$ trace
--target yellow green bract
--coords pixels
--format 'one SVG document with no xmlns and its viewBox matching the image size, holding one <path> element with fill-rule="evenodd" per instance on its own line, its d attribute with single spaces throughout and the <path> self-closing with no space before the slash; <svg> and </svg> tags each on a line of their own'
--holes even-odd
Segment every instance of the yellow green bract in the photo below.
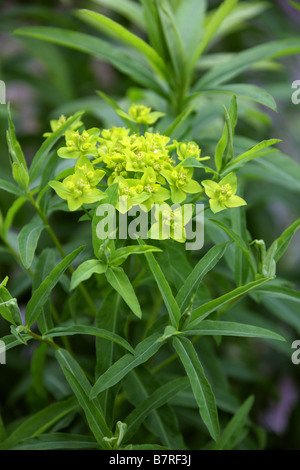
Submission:
<svg viewBox="0 0 300 470">
<path fill-rule="evenodd" d="M 210 199 L 209 201 L 211 210 L 215 213 L 219 212 L 227 208 L 239 207 L 247 204 L 245 200 L 235 194 L 237 190 L 237 176 L 233 173 L 231 173 L 226 176 L 218 183 L 214 181 L 210 180 L 206 180 L 201 183 L 203 185 L 206 194 Z"/>
<path fill-rule="evenodd" d="M 83 205 L 97 202 L 105 197 L 105 193 L 97 188 L 101 180 L 105 178 L 102 188 L 118 182 L 119 188 L 119 201 L 116 208 L 122 213 L 127 212 L 133 205 L 143 204 L 149 212 L 152 204 L 162 204 L 166 202 L 180 204 L 184 202 L 189 194 L 195 195 L 193 201 L 203 192 L 201 185 L 193 177 L 193 168 L 189 166 L 184 166 L 186 159 L 190 157 L 194 160 L 201 161 L 210 157 L 200 157 L 201 150 L 196 142 L 179 142 L 157 132 L 146 132 L 142 135 L 131 133 L 129 129 L 122 127 L 114 127 L 107 129 L 92 128 L 87 130 L 78 130 L 78 122 L 65 132 L 65 144 L 57 151 L 60 158 L 77 160 L 73 173 L 62 181 L 52 180 L 49 184 L 61 198 L 67 200 L 70 211 L 75 211 Z M 230 173 L 218 183 L 212 180 L 201 181 L 205 191 L 210 200 L 210 208 L 215 213 L 230 207 L 235 207 L 246 204 L 243 199 L 235 195 L 237 188 L 237 182 L 235 173 Z M 163 113 L 153 113 L 150 108 L 140 105 L 132 105 L 128 112 L 128 116 L 137 123 L 146 125 L 157 119 Z M 58 121 L 50 121 L 53 132 L 67 121 L 63 115 Z"/>
</svg>

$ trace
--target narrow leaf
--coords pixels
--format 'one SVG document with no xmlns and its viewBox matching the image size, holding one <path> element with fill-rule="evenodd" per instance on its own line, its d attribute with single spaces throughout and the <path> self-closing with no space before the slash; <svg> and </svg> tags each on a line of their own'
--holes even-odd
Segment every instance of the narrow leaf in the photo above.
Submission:
<svg viewBox="0 0 300 470">
<path fill-rule="evenodd" d="M 85 247 L 81 247 L 76 250 L 70 254 L 54 268 L 54 269 L 41 284 L 37 290 L 33 294 L 27 305 L 25 314 L 26 324 L 29 328 L 36 320 L 41 312 L 43 307 L 50 295 L 52 291 L 65 271 L 82 251 Z"/>
</svg>

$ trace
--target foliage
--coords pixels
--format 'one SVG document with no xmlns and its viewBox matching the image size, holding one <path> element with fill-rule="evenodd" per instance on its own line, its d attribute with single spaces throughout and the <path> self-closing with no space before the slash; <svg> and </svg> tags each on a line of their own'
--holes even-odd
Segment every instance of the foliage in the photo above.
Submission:
<svg viewBox="0 0 300 470">
<path fill-rule="evenodd" d="M 294 282 L 280 273 L 281 265 L 300 223 L 293 220 L 278 237 L 251 226 L 251 215 L 259 222 L 265 215 L 257 210 L 256 192 L 263 196 L 264 184 L 284 189 L 283 201 L 289 201 L 299 189 L 299 164 L 273 147 L 282 141 L 269 137 L 268 130 L 256 140 L 240 130 L 264 123 L 266 107 L 274 113 L 277 104 L 269 92 L 254 84 L 231 81 L 257 66 L 267 73 L 278 66 L 277 58 L 300 52 L 300 37 L 285 37 L 230 54 L 224 50 L 222 60 L 208 50 L 221 38 L 226 38 L 244 18 L 248 20 L 268 7 L 263 2 L 249 3 L 226 0 L 209 10 L 206 1 L 131 0 L 97 1 L 94 5 L 109 7 L 110 17 L 93 10 L 78 10 L 68 26 L 53 18 L 51 26 L 31 26 L 16 30 L 16 36 L 36 47 L 47 41 L 51 55 L 60 58 L 61 45 L 109 62 L 130 84 L 126 97 L 116 99 L 100 90 L 93 99 L 101 111 L 91 113 L 90 103 L 75 100 L 63 105 L 71 111 L 56 109 L 32 159 L 28 158 L 19 140 L 11 110 L 7 107 L 8 127 L 7 134 L 10 168 L 0 180 L 0 189 L 14 198 L 11 207 L 0 212 L 1 253 L 6 271 L 0 287 L 0 305 L 8 367 L 16 373 L 20 359 L 31 364 L 19 383 L 14 377 L 11 400 L 27 402 L 21 416 L 11 415 L 3 408 L 0 420 L 0 449 L 157 449 L 262 449 L 268 436 L 258 425 L 257 415 L 264 387 L 274 392 L 259 364 L 261 354 L 290 362 L 290 339 L 300 331 L 298 311 L 299 293 Z M 162 224 L 157 214 L 145 237 L 129 240 L 121 234 L 121 220 L 139 203 L 148 218 L 153 203 L 162 208 Z M 204 204 L 205 246 L 196 252 L 185 250 L 186 224 L 196 220 L 198 202 Z M 106 218 L 113 229 L 99 236 L 100 210 L 108 204 L 117 209 L 117 224 Z M 26 206 L 25 218 L 16 236 L 15 220 Z M 184 213 L 185 204 L 193 206 L 191 214 Z M 252 181 L 265 181 L 256 191 Z M 66 76 L 59 81 L 62 89 L 67 86 Z M 90 33 L 91 28 L 101 33 L 97 36 Z M 87 32 L 77 31 L 86 24 Z M 113 19 L 117 13 L 123 20 Z M 125 26 L 127 20 L 134 30 Z"/>
</svg>

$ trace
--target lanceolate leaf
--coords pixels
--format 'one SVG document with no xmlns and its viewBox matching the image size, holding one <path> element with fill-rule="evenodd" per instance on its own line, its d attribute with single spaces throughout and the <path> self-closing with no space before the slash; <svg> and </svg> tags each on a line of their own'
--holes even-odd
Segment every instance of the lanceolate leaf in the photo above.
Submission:
<svg viewBox="0 0 300 470">
<path fill-rule="evenodd" d="M 112 434 L 106 423 L 98 401 L 90 400 L 89 397 L 91 386 L 79 365 L 71 356 L 67 351 L 60 349 L 56 353 L 56 357 L 60 365 L 65 376 L 86 416 L 90 428 L 100 445 L 105 449 L 109 449 L 110 447 L 108 443 L 102 438 L 106 437 L 110 438 Z"/>
<path fill-rule="evenodd" d="M 253 290 L 257 288 L 266 282 L 270 281 L 272 278 L 264 278 L 249 283 L 243 286 L 239 287 L 228 293 L 216 299 L 210 301 L 204 304 L 196 309 L 192 311 L 188 329 L 194 328 L 199 325 L 201 321 L 205 319 L 208 315 L 216 310 L 232 301 L 236 300 L 242 296 Z"/>
<path fill-rule="evenodd" d="M 135 315 L 139 318 L 143 317 L 142 316 L 140 305 L 130 281 L 122 268 L 120 267 L 110 266 L 105 273 L 107 280 L 111 285 L 121 296 Z"/>
<path fill-rule="evenodd" d="M 29 269 L 32 263 L 37 245 L 41 234 L 45 227 L 37 215 L 30 223 L 24 226 L 20 233 L 18 237 L 18 241 L 20 254 L 21 259 L 26 269 Z"/>
<path fill-rule="evenodd" d="M 111 44 L 97 37 L 72 31 L 57 28 L 41 27 L 28 27 L 14 32 L 17 34 L 32 37 L 43 40 L 48 41 L 85 52 L 99 58 L 104 59 L 113 64 L 117 69 L 133 78 L 133 80 L 146 87 L 154 90 L 160 94 L 164 94 L 163 90 L 157 83 L 151 69 L 147 65 L 147 63 L 141 60 L 137 61 L 130 55 L 129 51 Z"/>
<path fill-rule="evenodd" d="M 126 442 L 131 439 L 145 419 L 152 411 L 160 407 L 166 403 L 170 400 L 180 392 L 184 390 L 188 386 L 189 382 L 187 378 L 178 378 L 160 387 L 153 393 L 136 407 L 125 420 L 125 423 L 128 425 L 125 437 L 123 442 Z"/>
<path fill-rule="evenodd" d="M 101 392 L 111 387 L 122 380 L 129 372 L 139 365 L 145 362 L 157 352 L 163 344 L 163 341 L 158 341 L 160 334 L 155 334 L 142 341 L 136 348 L 134 355 L 128 353 L 116 362 L 101 376 L 97 380 L 91 391 L 90 397 L 94 398 Z"/>
<path fill-rule="evenodd" d="M 227 248 L 228 244 L 229 243 L 225 242 L 210 249 L 208 253 L 201 258 L 182 286 L 177 295 L 176 300 L 182 313 L 186 309 L 193 293 L 197 288 L 199 284 L 205 276 L 218 262 L 222 258 Z"/>
<path fill-rule="evenodd" d="M 239 97 L 249 99 L 264 105 L 276 112 L 277 108 L 276 103 L 273 97 L 265 90 L 255 85 L 249 84 L 242 84 L 236 83 L 226 85 L 218 86 L 211 88 L 208 87 L 204 89 L 198 94 L 191 95 L 191 98 L 196 97 L 202 94 L 209 94 L 213 93 L 226 94 L 234 94 Z"/>
<path fill-rule="evenodd" d="M 256 338 L 273 339 L 281 341 L 286 341 L 283 337 L 266 329 L 250 325 L 232 322 L 203 320 L 197 327 L 183 332 L 183 334 L 188 335 L 199 335 L 230 336 L 247 337 Z"/>
<path fill-rule="evenodd" d="M 243 404 L 236 413 L 223 431 L 221 437 L 217 441 L 214 447 L 214 450 L 232 450 L 236 441 L 239 437 L 244 426 L 248 415 L 252 407 L 254 401 L 254 397 L 250 396 Z"/>
<path fill-rule="evenodd" d="M 23 190 L 13 183 L 2 179 L 0 179 L 0 189 L 15 195 L 19 197 L 22 196 L 20 197 L 24 196 L 24 194 Z"/>
<path fill-rule="evenodd" d="M 65 259 L 58 264 L 42 283 L 39 287 L 34 293 L 27 305 L 25 315 L 26 324 L 29 328 L 36 320 L 41 312 L 43 307 L 50 295 L 52 290 L 56 285 L 63 274 L 76 258 L 82 251 L 84 247 L 80 247 L 72 253 L 68 255 Z"/>
<path fill-rule="evenodd" d="M 11 449 L 19 443 L 23 439 L 37 436 L 41 434 L 78 407 L 75 398 L 72 397 L 68 399 L 49 406 L 24 420 L 0 445 L 0 450 L 7 450 Z"/>
<path fill-rule="evenodd" d="M 118 344 L 130 352 L 135 353 L 133 349 L 127 341 L 120 336 L 115 333 L 106 330 L 91 326 L 83 325 L 71 325 L 73 326 L 59 327 L 55 328 L 46 332 L 43 336 L 44 338 L 74 335 L 80 334 L 83 335 L 90 335 L 98 337 L 112 341 Z"/>
<path fill-rule="evenodd" d="M 164 275 L 159 265 L 154 257 L 152 253 L 147 253 L 145 255 L 152 273 L 155 279 L 162 296 L 170 317 L 171 324 L 176 328 L 178 327 L 181 315 L 180 310 L 176 301 L 173 295 L 170 287 L 164 276 Z M 140 246 L 146 243 L 139 239 Z"/>
<path fill-rule="evenodd" d="M 288 247 L 290 242 L 292 238 L 296 232 L 300 227 L 300 219 L 299 219 L 293 223 L 290 227 L 288 227 L 276 241 L 277 243 L 277 247 L 276 252 L 274 258 L 276 262 L 282 257 Z"/>
<path fill-rule="evenodd" d="M 100 450 L 101 446 L 97 443 L 93 437 L 82 435 L 72 434 L 60 432 L 56 433 L 49 433 L 23 440 L 15 446 L 14 445 L 13 450 Z"/>
<path fill-rule="evenodd" d="M 180 337 L 174 337 L 173 341 L 174 347 L 184 367 L 190 381 L 194 396 L 199 407 L 199 412 L 213 439 L 216 440 L 219 434 L 219 428 L 218 415 L 215 400 L 215 398 L 210 385 L 206 378 L 203 369 L 196 352 L 192 344 L 188 339 Z"/>
<path fill-rule="evenodd" d="M 80 283 L 90 278 L 93 274 L 97 273 L 98 274 L 103 274 L 107 270 L 107 266 L 99 261 L 100 260 L 89 260 L 84 262 L 76 269 L 72 275 L 71 284 L 71 289 L 75 289 Z"/>
<path fill-rule="evenodd" d="M 214 219 L 210 219 L 210 220 L 224 231 L 237 245 L 242 251 L 244 254 L 252 270 L 252 273 L 255 274 L 255 267 L 252 260 L 249 248 L 246 242 L 242 237 L 224 223 L 218 220 Z"/>
<path fill-rule="evenodd" d="M 162 59 L 152 47 L 140 38 L 129 31 L 124 27 L 107 17 L 89 10 L 79 10 L 77 14 L 82 20 L 90 24 L 104 33 L 137 49 L 146 57 L 153 68 L 164 77 L 168 74 L 164 63 Z"/>
<path fill-rule="evenodd" d="M 233 58 L 216 66 L 204 75 L 197 83 L 194 88 L 194 91 L 198 91 L 209 86 L 219 85 L 231 79 L 246 70 L 255 63 L 261 60 L 274 57 L 279 57 L 282 55 L 294 54 L 300 51 L 300 39 L 298 38 L 280 40 L 256 46 L 239 53 Z"/>
<path fill-rule="evenodd" d="M 195 65 L 199 57 L 201 56 L 222 23 L 226 17 L 234 7 L 239 0 L 224 0 L 220 5 L 220 6 L 208 24 L 206 25 L 204 34 L 201 42 L 196 48 L 193 56 L 192 65 L 193 66 Z"/>
</svg>

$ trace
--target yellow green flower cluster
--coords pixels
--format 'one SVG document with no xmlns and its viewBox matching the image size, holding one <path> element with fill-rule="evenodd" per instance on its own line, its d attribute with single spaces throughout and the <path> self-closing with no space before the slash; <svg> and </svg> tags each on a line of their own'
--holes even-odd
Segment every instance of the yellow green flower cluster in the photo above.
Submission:
<svg viewBox="0 0 300 470">
<path fill-rule="evenodd" d="M 66 159 L 77 159 L 73 173 L 62 181 L 52 180 L 49 184 L 61 198 L 67 200 L 69 209 L 74 212 L 84 204 L 94 203 L 105 197 L 103 192 L 97 187 L 102 179 L 105 178 L 103 187 L 118 183 L 119 189 L 119 201 L 117 209 L 122 212 L 126 212 L 132 206 L 136 204 L 144 204 L 149 211 L 152 204 L 160 204 L 167 201 L 171 203 L 180 204 L 184 202 L 188 194 L 202 193 L 203 189 L 199 183 L 193 179 L 193 167 L 189 166 L 184 167 L 186 159 L 191 158 L 198 161 L 205 160 L 210 157 L 200 158 L 201 150 L 195 142 L 179 142 L 175 140 L 171 142 L 169 137 L 156 132 L 146 132 L 142 135 L 131 133 L 129 129 L 122 127 L 116 127 L 101 130 L 97 128 L 79 130 L 77 125 L 65 131 L 65 145 L 58 150 L 59 157 Z M 234 174 L 218 184 L 211 180 L 206 180 L 201 183 L 210 199 L 210 205 L 213 212 L 217 212 L 226 208 L 244 204 L 243 200 L 234 195 L 236 191 L 236 178 Z M 162 113 L 152 113 L 150 108 L 139 105 L 133 105 L 129 110 L 129 116 L 138 123 L 144 123 L 157 120 Z M 51 127 L 54 131 L 66 122 L 65 116 L 51 123 Z"/>
</svg>

